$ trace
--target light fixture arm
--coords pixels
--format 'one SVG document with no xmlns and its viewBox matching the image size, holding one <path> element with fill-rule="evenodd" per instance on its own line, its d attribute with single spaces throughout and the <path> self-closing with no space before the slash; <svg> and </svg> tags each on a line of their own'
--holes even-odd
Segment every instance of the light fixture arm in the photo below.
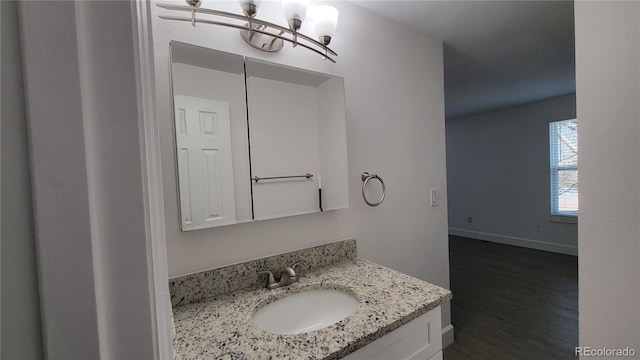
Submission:
<svg viewBox="0 0 640 360">
<path fill-rule="evenodd" d="M 195 27 L 195 23 L 201 23 L 235 28 L 243 30 L 247 30 L 246 24 L 236 24 L 225 22 L 204 19 L 196 17 L 196 13 L 207 15 L 218 16 L 260 25 L 278 30 L 283 34 L 289 34 L 289 37 L 272 33 L 259 28 L 253 28 L 252 31 L 283 40 L 315 52 L 334 63 L 336 62 L 329 54 L 337 57 L 337 53 L 324 44 L 302 33 L 280 25 L 248 16 L 222 11 L 212 9 L 202 8 L 198 6 L 188 6 L 168 4 L 155 4 L 159 7 L 167 10 L 178 11 L 182 11 L 191 13 L 192 17 L 180 17 L 168 15 L 160 15 L 160 19 L 170 20 L 191 22 Z M 307 44 L 301 42 L 300 40 L 304 40 Z"/>
</svg>

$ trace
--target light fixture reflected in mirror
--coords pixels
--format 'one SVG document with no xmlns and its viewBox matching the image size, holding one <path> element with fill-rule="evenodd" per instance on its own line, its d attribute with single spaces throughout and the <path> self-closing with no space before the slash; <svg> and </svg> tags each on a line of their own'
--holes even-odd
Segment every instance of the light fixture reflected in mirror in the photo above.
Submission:
<svg viewBox="0 0 640 360">
<path fill-rule="evenodd" d="M 191 17 L 181 17 L 169 15 L 159 15 L 163 19 L 191 22 L 194 27 L 197 22 L 240 29 L 242 38 L 252 46 L 258 49 L 271 52 L 278 51 L 283 47 L 284 41 L 292 43 L 294 47 L 298 45 L 321 55 L 335 64 L 335 61 L 331 56 L 338 56 L 328 46 L 335 32 L 338 18 L 338 10 L 330 6 L 320 6 L 310 9 L 319 41 L 299 32 L 300 29 L 309 9 L 309 0 L 282 0 L 282 7 L 284 15 L 289 27 L 283 26 L 256 18 L 261 0 L 238 0 L 244 15 L 237 14 L 201 7 L 203 0 L 186 0 L 187 6 L 168 4 L 157 4 L 157 6 L 167 10 L 191 12 Z M 216 16 L 244 22 L 239 24 L 196 17 L 197 14 Z"/>
</svg>

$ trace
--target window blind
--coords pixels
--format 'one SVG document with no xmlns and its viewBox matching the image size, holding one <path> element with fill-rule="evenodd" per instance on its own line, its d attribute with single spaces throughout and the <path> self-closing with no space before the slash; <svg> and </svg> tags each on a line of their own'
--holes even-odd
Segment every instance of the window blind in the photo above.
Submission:
<svg viewBox="0 0 640 360">
<path fill-rule="evenodd" d="M 579 207 L 578 184 L 578 124 L 576 119 L 551 122 L 549 126 L 550 140 L 550 166 L 551 200 L 551 215 L 577 216 Z"/>
</svg>

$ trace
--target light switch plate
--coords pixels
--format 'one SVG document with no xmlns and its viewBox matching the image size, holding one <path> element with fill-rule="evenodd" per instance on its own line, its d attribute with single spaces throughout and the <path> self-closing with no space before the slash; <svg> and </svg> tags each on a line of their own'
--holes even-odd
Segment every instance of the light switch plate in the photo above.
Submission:
<svg viewBox="0 0 640 360">
<path fill-rule="evenodd" d="M 438 206 L 439 204 L 439 194 L 437 189 L 431 189 L 430 192 L 431 206 Z"/>
</svg>

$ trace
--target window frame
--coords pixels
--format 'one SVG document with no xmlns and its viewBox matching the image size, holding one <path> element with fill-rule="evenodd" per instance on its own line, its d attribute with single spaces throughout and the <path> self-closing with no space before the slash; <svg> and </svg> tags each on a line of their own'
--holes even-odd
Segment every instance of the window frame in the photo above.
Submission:
<svg viewBox="0 0 640 360">
<path fill-rule="evenodd" d="M 556 222 L 577 223 L 579 211 L 579 208 L 577 211 L 563 212 L 559 210 L 558 188 L 559 186 L 559 175 L 560 171 L 569 171 L 574 170 L 578 173 L 578 164 L 574 165 L 558 165 L 559 160 L 557 157 L 558 152 L 557 147 L 558 141 L 556 132 L 552 131 L 554 123 L 558 123 L 566 121 L 577 121 L 576 117 L 567 119 L 550 121 L 548 125 L 549 135 L 548 133 L 549 147 L 549 168 L 550 174 L 549 178 L 550 202 L 550 220 Z"/>
</svg>

